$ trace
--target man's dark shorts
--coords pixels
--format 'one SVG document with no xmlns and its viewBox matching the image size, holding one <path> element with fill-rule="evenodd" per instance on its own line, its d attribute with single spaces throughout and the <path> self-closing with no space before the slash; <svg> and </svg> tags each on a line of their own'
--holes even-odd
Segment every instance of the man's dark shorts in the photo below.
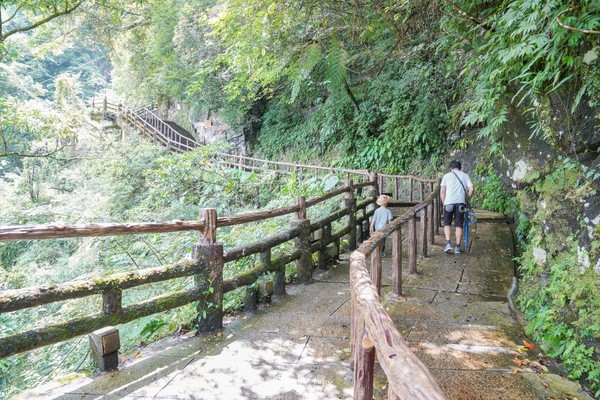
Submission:
<svg viewBox="0 0 600 400">
<path fill-rule="evenodd" d="M 459 204 L 450 204 L 444 206 L 443 221 L 443 226 L 450 226 L 453 218 L 455 222 L 455 227 L 462 228 L 464 223 L 464 215 L 465 217 L 464 211 L 462 212 L 458 211 L 460 207 L 464 210 L 466 205 L 458 203 Z M 447 211 L 447 208 L 451 208 L 451 211 Z"/>
</svg>

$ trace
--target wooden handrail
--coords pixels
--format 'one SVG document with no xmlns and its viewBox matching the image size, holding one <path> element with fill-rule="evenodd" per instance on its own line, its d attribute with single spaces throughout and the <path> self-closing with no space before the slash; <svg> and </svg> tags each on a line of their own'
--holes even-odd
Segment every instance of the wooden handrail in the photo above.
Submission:
<svg viewBox="0 0 600 400">
<path fill-rule="evenodd" d="M 426 247 L 428 242 L 426 236 L 428 231 L 425 219 L 426 209 L 436 207 L 439 194 L 439 181 L 434 191 L 421 203 L 413 207 L 371 236 L 370 240 L 364 242 L 350 257 L 350 277 L 352 305 L 352 324 L 351 343 L 354 354 L 355 382 L 354 399 L 372 399 L 373 388 L 374 358 L 375 353 L 388 379 L 388 399 L 440 400 L 445 398 L 441 389 L 427 368 L 412 352 L 388 315 L 380 300 L 379 293 L 381 286 L 381 266 L 380 248 L 383 238 L 392 235 L 392 264 L 393 283 L 392 294 L 398 296 L 401 292 L 402 261 L 401 252 L 401 234 L 397 234 L 405 223 L 409 223 L 409 227 L 413 225 L 418 212 L 421 216 L 421 245 Z M 409 237 L 409 266 L 416 262 L 416 232 L 413 227 Z M 367 256 L 371 256 L 371 274 L 367 268 Z M 435 234 L 432 227 L 429 232 Z"/>
</svg>

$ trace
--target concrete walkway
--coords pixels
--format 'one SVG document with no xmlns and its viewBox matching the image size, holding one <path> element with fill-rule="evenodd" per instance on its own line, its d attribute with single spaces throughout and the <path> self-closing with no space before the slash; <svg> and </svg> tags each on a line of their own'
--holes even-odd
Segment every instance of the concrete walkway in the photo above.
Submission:
<svg viewBox="0 0 600 400">
<path fill-rule="evenodd" d="M 66 384 L 55 383 L 23 393 L 19 398 L 70 399 L 124 398 L 138 399 L 352 399 L 353 384 L 349 350 L 350 310 L 347 261 L 342 260 L 339 265 L 317 276 L 313 285 L 287 287 L 287 296 L 252 313 L 245 313 L 229 320 L 221 334 L 200 337 L 173 337 L 142 349 L 127 360 L 119 371 L 101 374 Z M 405 300 L 392 302 L 388 299 L 391 282 L 390 257 L 384 258 L 383 300 L 399 330 L 406 338 L 412 349 L 431 370 L 450 400 L 491 399 L 592 399 L 579 391 L 577 385 L 547 370 L 537 352 L 523 346 L 523 333 L 510 312 L 506 296 L 513 282 L 512 241 L 507 224 L 500 222 L 478 222 L 471 253 L 458 255 L 442 253 L 443 236 L 438 236 L 426 259 L 419 261 L 417 277 L 403 276 Z M 375 378 L 375 398 L 385 399 L 387 384 L 380 370 Z"/>
</svg>

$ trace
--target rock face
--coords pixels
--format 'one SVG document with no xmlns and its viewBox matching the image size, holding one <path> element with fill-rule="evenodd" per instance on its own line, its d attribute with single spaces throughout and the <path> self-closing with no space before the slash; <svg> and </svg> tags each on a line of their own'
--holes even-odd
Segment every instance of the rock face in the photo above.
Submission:
<svg viewBox="0 0 600 400">
<path fill-rule="evenodd" d="M 230 126 L 220 121 L 216 118 L 212 118 L 201 121 L 192 122 L 192 127 L 199 143 L 204 145 L 212 143 L 219 140 L 223 140 L 231 144 L 231 153 L 246 155 L 245 138 L 243 132 L 242 133 L 234 131 Z"/>
<path fill-rule="evenodd" d="M 514 107 L 509 111 L 509 119 L 499 135 L 503 150 L 492 158 L 485 154 L 486 145 L 480 143 L 453 157 L 464 159 L 468 173 L 473 173 L 476 166 L 493 164 L 493 168 L 509 192 L 517 198 L 521 212 L 517 229 L 522 229 L 529 243 L 520 260 L 520 285 L 519 304 L 529 324 L 529 331 L 550 355 L 563 359 L 566 371 L 579 373 L 585 379 L 594 375 L 600 363 L 597 351 L 600 335 L 598 308 L 600 304 L 600 208 L 600 157 L 598 151 L 600 144 L 599 121 L 596 117 L 597 112 L 582 105 L 576 113 L 568 115 L 563 111 L 571 108 L 568 95 L 554 95 L 540 102 L 534 116 Z M 566 343 L 579 350 L 565 352 Z M 534 134 L 532 119 L 539 130 Z M 590 363 L 585 365 L 577 357 Z"/>
</svg>

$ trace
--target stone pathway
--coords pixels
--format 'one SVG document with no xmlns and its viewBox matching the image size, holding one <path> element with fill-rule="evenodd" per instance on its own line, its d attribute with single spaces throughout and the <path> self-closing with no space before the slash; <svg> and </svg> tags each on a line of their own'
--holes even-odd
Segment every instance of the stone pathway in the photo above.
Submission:
<svg viewBox="0 0 600 400">
<path fill-rule="evenodd" d="M 256 311 L 232 318 L 220 334 L 200 337 L 181 336 L 168 339 L 142 349 L 137 357 L 132 356 L 119 371 L 101 374 L 66 384 L 55 383 L 21 394 L 21 399 L 203 399 L 352 399 L 352 384 L 349 348 L 350 310 L 347 262 L 342 261 L 339 265 L 316 277 L 316 283 L 304 286 L 288 286 L 286 297 Z M 479 221 L 471 252 L 458 255 L 442 253 L 443 237 L 439 235 L 427 258 L 418 263 L 419 278 L 403 275 L 405 301 L 390 302 L 388 294 L 391 284 L 390 257 L 384 258 L 383 300 L 399 330 L 405 337 L 412 349 L 431 370 L 450 400 L 500 399 L 592 399 L 579 391 L 578 385 L 548 371 L 539 362 L 539 355 L 523 346 L 523 333 L 509 310 L 507 294 L 513 284 L 512 241 L 510 231 L 505 223 Z M 387 384 L 380 370 L 375 378 L 375 398 L 385 399 Z"/>
</svg>

